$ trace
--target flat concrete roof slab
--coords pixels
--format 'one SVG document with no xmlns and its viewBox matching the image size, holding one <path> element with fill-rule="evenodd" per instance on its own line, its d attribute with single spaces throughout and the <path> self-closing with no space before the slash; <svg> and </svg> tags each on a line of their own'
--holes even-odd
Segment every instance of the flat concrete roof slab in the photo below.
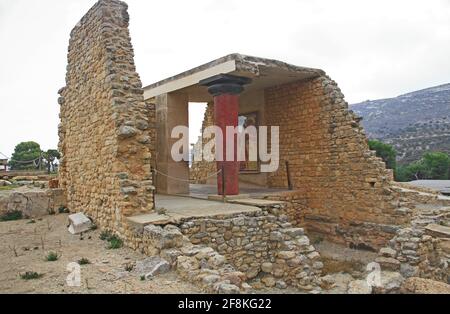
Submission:
<svg viewBox="0 0 450 314">
<path fill-rule="evenodd" d="M 281 61 L 238 54 L 231 54 L 171 77 L 144 87 L 144 99 L 150 99 L 160 95 L 172 92 L 179 91 L 189 94 L 189 101 L 193 102 L 198 101 L 204 101 L 210 98 L 206 87 L 198 85 L 200 81 L 207 79 L 216 75 L 224 74 L 228 74 L 247 77 L 253 79 L 253 83 L 246 87 L 249 92 L 253 89 L 262 89 L 281 84 L 317 77 L 326 74 L 323 70 L 292 65 Z"/>
</svg>

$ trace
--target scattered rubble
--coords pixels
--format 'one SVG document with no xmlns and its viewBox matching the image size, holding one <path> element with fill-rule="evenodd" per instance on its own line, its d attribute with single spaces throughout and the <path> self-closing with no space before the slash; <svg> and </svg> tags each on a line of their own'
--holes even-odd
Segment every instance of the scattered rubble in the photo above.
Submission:
<svg viewBox="0 0 450 314">
<path fill-rule="evenodd" d="M 135 270 L 140 277 L 144 276 L 147 280 L 158 275 L 166 273 L 171 270 L 171 265 L 164 259 L 160 257 L 150 257 L 136 263 Z"/>
</svg>

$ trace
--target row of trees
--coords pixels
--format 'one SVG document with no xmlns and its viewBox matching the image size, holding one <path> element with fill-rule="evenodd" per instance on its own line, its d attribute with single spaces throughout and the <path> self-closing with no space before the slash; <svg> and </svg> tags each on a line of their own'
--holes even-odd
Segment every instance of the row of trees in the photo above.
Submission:
<svg viewBox="0 0 450 314">
<path fill-rule="evenodd" d="M 423 155 L 421 159 L 412 163 L 403 165 L 397 165 L 396 160 L 396 156 L 397 154 L 395 150 L 392 146 L 376 140 L 370 140 L 369 145 L 370 149 L 376 151 L 377 156 L 383 159 L 388 169 L 394 169 L 395 180 L 401 182 L 406 182 L 416 180 L 446 180 L 450 179 L 450 158 L 448 154 L 441 152 L 428 152 Z"/>
<path fill-rule="evenodd" d="M 60 154 L 57 150 L 51 149 L 46 151 L 42 151 L 40 146 L 38 143 L 30 141 L 31 142 L 24 142 L 20 143 L 16 146 L 13 154 L 8 164 L 11 170 L 25 170 L 46 169 L 50 172 L 56 169 L 56 161 L 61 158 Z"/>
</svg>

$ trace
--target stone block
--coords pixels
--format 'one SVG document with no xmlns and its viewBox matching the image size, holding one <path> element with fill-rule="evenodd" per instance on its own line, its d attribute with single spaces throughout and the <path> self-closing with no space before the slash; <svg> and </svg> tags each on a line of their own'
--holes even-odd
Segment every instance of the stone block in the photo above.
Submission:
<svg viewBox="0 0 450 314">
<path fill-rule="evenodd" d="M 89 231 L 92 227 L 92 221 L 86 216 L 82 213 L 76 213 L 78 214 L 73 214 L 68 217 L 70 225 L 68 229 L 69 232 L 74 235 Z"/>
</svg>

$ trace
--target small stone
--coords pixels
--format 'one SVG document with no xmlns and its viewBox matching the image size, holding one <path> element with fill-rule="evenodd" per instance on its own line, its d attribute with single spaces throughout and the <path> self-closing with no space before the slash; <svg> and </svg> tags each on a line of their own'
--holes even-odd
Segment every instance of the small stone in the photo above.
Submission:
<svg viewBox="0 0 450 314">
<path fill-rule="evenodd" d="M 118 135 L 120 139 L 125 139 L 133 137 L 138 133 L 138 130 L 131 126 L 124 125 L 120 127 L 118 131 Z"/>
<path fill-rule="evenodd" d="M 395 271 L 400 270 L 400 265 L 401 263 L 397 259 L 385 257 L 379 257 L 374 261 L 381 265 L 382 269 L 392 270 Z"/>
<path fill-rule="evenodd" d="M 297 254 L 293 251 L 281 251 L 279 252 L 278 252 L 277 256 L 282 259 L 291 259 L 295 257 L 296 255 Z"/>
<path fill-rule="evenodd" d="M 380 255 L 384 257 L 395 258 L 397 254 L 397 252 L 391 248 L 387 247 L 380 249 Z"/>
<path fill-rule="evenodd" d="M 276 288 L 281 289 L 287 289 L 287 284 L 283 281 L 277 281 L 276 284 Z"/>
<path fill-rule="evenodd" d="M 302 228 L 288 228 L 290 229 L 285 229 L 283 232 L 287 235 L 293 238 L 294 238 L 305 235 L 304 234 L 304 229 Z"/>
<path fill-rule="evenodd" d="M 318 270 L 323 269 L 324 265 L 322 262 L 318 261 L 319 262 L 314 262 L 313 264 L 313 268 Z"/>
<path fill-rule="evenodd" d="M 208 275 L 204 277 L 203 276 L 202 283 L 206 285 L 212 285 L 220 280 L 220 276 L 216 275 Z"/>
<path fill-rule="evenodd" d="M 369 286 L 366 280 L 356 280 L 351 282 L 348 285 L 348 294 L 371 294 L 372 292 L 372 287 Z"/>
<path fill-rule="evenodd" d="M 268 262 L 261 264 L 261 270 L 266 273 L 271 273 L 273 269 L 273 264 L 269 262 Z"/>
<path fill-rule="evenodd" d="M 220 284 L 216 286 L 216 291 L 220 294 L 238 294 L 240 293 L 240 289 L 236 285 L 225 283 L 220 283 Z"/>
<path fill-rule="evenodd" d="M 275 277 L 269 276 L 262 278 L 261 281 L 265 286 L 270 288 L 275 286 L 276 284 L 276 282 L 274 278 Z"/>
<path fill-rule="evenodd" d="M 171 268 L 170 264 L 164 259 L 158 256 L 154 257 L 150 257 L 136 263 L 135 271 L 137 272 L 139 276 L 145 276 L 146 279 L 152 278 L 152 277 L 169 272 Z"/>
<path fill-rule="evenodd" d="M 307 256 L 309 259 L 314 260 L 318 258 L 320 258 L 320 254 L 317 252 L 315 251 L 307 255 Z"/>
<path fill-rule="evenodd" d="M 269 237 L 270 241 L 274 241 L 279 242 L 283 240 L 283 234 L 282 236 L 281 232 L 275 231 L 273 232 L 271 232 Z"/>
<path fill-rule="evenodd" d="M 224 265 L 226 261 L 226 259 L 224 256 L 217 254 L 216 254 L 211 257 L 210 257 L 208 261 L 208 265 L 209 265 L 214 269 L 216 269 Z"/>
</svg>

